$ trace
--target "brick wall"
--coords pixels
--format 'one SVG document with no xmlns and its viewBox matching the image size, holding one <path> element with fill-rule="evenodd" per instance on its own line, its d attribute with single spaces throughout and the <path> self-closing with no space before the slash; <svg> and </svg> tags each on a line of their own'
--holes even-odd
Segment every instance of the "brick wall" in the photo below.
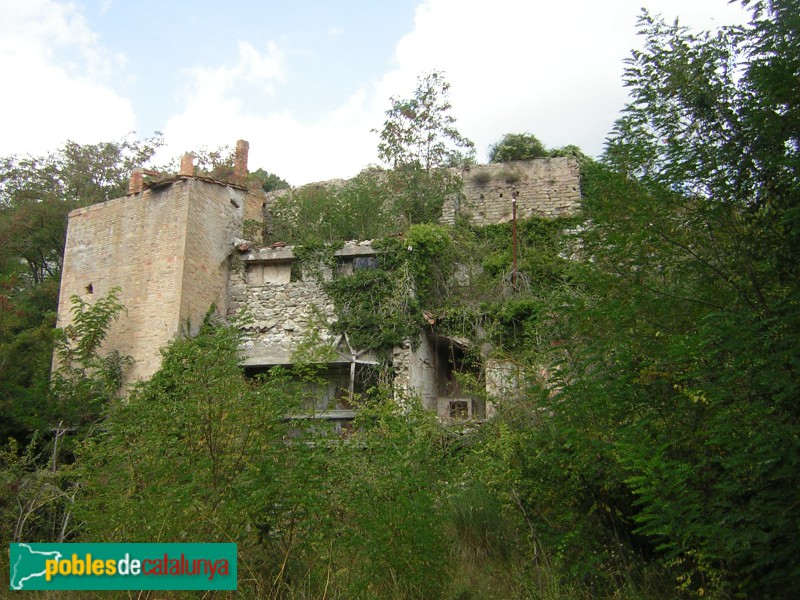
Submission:
<svg viewBox="0 0 800 600">
<path fill-rule="evenodd" d="M 227 258 L 234 236 L 240 235 L 244 192 L 224 185 L 192 179 L 179 179 L 170 184 L 74 211 L 70 213 L 58 313 L 58 327 L 66 327 L 71 321 L 70 296 L 77 295 L 87 302 L 105 295 L 114 287 L 121 287 L 120 298 L 127 310 L 110 329 L 103 351 L 116 350 L 136 361 L 126 374 L 126 384 L 151 377 L 160 364 L 160 350 L 188 326 L 195 330 L 213 301 L 218 302 L 222 311 L 226 308 L 228 270 Z"/>
<path fill-rule="evenodd" d="M 245 192 L 231 187 L 208 183 L 198 180 L 189 180 L 187 192 L 190 196 L 190 207 L 187 218 L 184 268 L 181 287 L 181 324 L 191 336 L 196 334 L 205 315 L 212 305 L 216 305 L 216 313 L 223 316 L 227 315 L 229 260 L 235 238 L 241 237 L 245 198 Z"/>
</svg>

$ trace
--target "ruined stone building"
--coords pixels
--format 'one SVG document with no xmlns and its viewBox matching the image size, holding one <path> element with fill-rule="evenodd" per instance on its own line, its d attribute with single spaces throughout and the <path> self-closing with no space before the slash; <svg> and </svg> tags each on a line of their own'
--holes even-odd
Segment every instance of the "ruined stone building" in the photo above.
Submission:
<svg viewBox="0 0 800 600">
<path fill-rule="evenodd" d="M 291 247 L 259 248 L 242 242 L 244 221 L 263 221 L 269 198 L 259 191 L 248 190 L 244 183 L 247 172 L 247 142 L 238 142 L 233 181 L 221 181 L 195 174 L 191 156 L 183 160 L 179 174 L 145 181 L 142 172 L 133 172 L 128 195 L 70 212 L 59 303 L 58 325 L 63 328 L 71 322 L 70 299 L 74 294 L 88 302 L 118 286 L 125 313 L 111 327 L 104 347 L 135 359 L 126 376 L 127 385 L 151 377 L 160 366 L 160 350 L 177 336 L 195 334 L 211 306 L 223 319 L 245 310 L 249 317 L 241 361 L 246 372 L 255 373 L 280 365 L 291 366 L 294 352 L 310 334 L 333 350 L 321 369 L 327 384 L 319 389 L 314 408 L 318 415 L 340 423 L 354 416 L 347 398 L 367 383 L 377 361 L 367 353 L 351 347 L 347 336 L 335 336 L 329 328 L 335 319 L 333 305 L 316 280 L 299 278 L 291 268 L 295 258 Z M 457 212 L 468 215 L 476 225 L 499 223 L 511 220 L 511 198 L 514 193 L 519 219 L 535 215 L 551 217 L 575 213 L 580 203 L 579 168 L 575 158 L 555 158 L 500 165 L 474 166 L 463 174 L 465 196 L 458 207 L 454 201 L 445 202 L 442 221 L 452 222 Z M 463 367 L 463 341 L 437 337 L 428 332 L 416 349 L 406 345 L 394 349 L 391 355 L 394 389 L 421 397 L 424 405 L 444 418 L 460 416 L 486 417 L 487 407 L 460 392 L 454 373 Z M 340 273 L 369 267 L 376 252 L 368 242 L 348 242 L 337 253 Z M 485 364 L 487 389 L 495 393 L 509 379 L 506 364 Z"/>
</svg>

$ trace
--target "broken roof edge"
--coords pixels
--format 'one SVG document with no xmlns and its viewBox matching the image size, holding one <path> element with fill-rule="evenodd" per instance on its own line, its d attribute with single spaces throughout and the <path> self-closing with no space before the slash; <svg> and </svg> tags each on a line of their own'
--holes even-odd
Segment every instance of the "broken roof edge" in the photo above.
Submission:
<svg viewBox="0 0 800 600">
<path fill-rule="evenodd" d="M 185 175 L 179 174 L 165 177 L 150 181 L 145 181 L 143 185 L 143 191 L 148 190 L 152 190 L 167 186 L 182 180 L 196 180 L 204 182 L 233 188 L 244 191 L 249 191 L 247 186 L 231 181 L 220 180 L 201 175 Z M 140 192 L 133 192 L 126 195 L 134 195 Z"/>
<path fill-rule="evenodd" d="M 268 247 L 241 251 L 241 260 L 247 263 L 271 263 L 275 264 L 291 262 L 297 259 L 293 251 L 294 246 L 280 246 L 278 247 Z M 372 240 L 364 241 L 351 241 L 345 242 L 344 246 L 334 252 L 335 256 L 347 258 L 368 257 L 377 255 L 377 251 L 372 246 Z"/>
<path fill-rule="evenodd" d="M 133 170 L 130 177 L 127 196 L 143 193 L 146 189 L 154 189 L 172 184 L 178 181 L 188 179 L 194 179 L 247 191 L 246 182 L 248 171 L 249 142 L 241 139 L 237 141 L 233 159 L 233 172 L 232 179 L 220 180 L 202 174 L 198 175 L 194 164 L 195 155 L 191 152 L 185 153 L 180 160 L 180 171 L 176 174 L 170 174 L 138 167 Z M 157 178 L 153 181 L 145 182 L 144 177 L 146 175 Z"/>
<path fill-rule="evenodd" d="M 136 192 L 130 192 L 122 196 L 105 200 L 86 206 L 79 207 L 72 210 L 67 214 L 68 218 L 74 217 L 106 208 L 121 202 L 129 201 L 133 198 L 148 192 L 158 191 L 161 187 L 166 187 L 182 180 L 196 180 L 227 187 L 250 193 L 249 188 L 235 183 L 217 180 L 203 176 L 194 176 L 176 175 L 147 184 L 142 191 Z"/>
</svg>

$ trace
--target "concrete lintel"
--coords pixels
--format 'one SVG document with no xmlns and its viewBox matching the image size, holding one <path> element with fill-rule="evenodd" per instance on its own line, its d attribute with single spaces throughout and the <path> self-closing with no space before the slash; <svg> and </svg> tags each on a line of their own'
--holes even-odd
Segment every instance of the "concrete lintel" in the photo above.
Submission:
<svg viewBox="0 0 800 600">
<path fill-rule="evenodd" d="M 330 410 L 326 411 L 318 411 L 306 413 L 286 415 L 286 420 L 331 420 L 354 419 L 357 413 L 353 410 Z"/>
<path fill-rule="evenodd" d="M 336 256 L 347 257 L 375 256 L 377 253 L 371 244 L 367 245 L 346 245 L 335 253 Z"/>
<path fill-rule="evenodd" d="M 271 263 L 275 264 L 292 262 L 296 259 L 291 246 L 278 248 L 265 248 L 250 251 L 242 255 L 241 258 L 245 263 L 250 264 Z M 346 244 L 344 247 L 336 251 L 333 255 L 345 258 L 351 258 L 373 256 L 377 254 L 376 250 L 369 244 Z"/>
<path fill-rule="evenodd" d="M 272 263 L 274 264 L 294 262 L 295 257 L 291 247 L 285 247 L 276 249 L 264 248 L 257 250 L 253 250 L 242 255 L 241 258 L 245 263 L 250 264 Z"/>
<path fill-rule="evenodd" d="M 241 367 L 261 367 L 284 366 L 292 366 L 294 363 L 289 352 L 282 350 L 273 350 L 271 351 L 264 351 L 247 353 L 239 363 Z M 340 357 L 320 364 L 320 366 L 333 365 L 349 365 L 351 361 L 343 357 Z"/>
<path fill-rule="evenodd" d="M 429 336 L 436 342 L 446 344 L 452 344 L 461 349 L 464 350 L 471 348 L 473 344 L 471 340 L 465 337 L 445 334 L 434 332 Z"/>
</svg>

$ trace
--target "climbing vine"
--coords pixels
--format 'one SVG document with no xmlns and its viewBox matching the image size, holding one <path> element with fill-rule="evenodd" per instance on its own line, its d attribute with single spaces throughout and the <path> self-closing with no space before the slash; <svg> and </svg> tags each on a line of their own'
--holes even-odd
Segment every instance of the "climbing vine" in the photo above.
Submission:
<svg viewBox="0 0 800 600">
<path fill-rule="evenodd" d="M 408 271 L 413 280 L 415 293 L 422 304 L 429 306 L 435 305 L 445 299 L 450 277 L 455 267 L 456 254 L 454 250 L 453 238 L 449 227 L 431 224 L 412 225 L 403 237 L 384 238 L 373 243 L 374 247 L 381 252 L 381 262 L 385 268 L 398 272 Z"/>
<path fill-rule="evenodd" d="M 291 249 L 295 259 L 292 267 L 293 273 L 293 279 L 313 278 L 321 282 L 324 268 L 335 269 L 338 263 L 336 252 L 341 249 L 344 245 L 342 241 L 335 241 L 330 243 L 314 242 L 295 246 Z"/>
<path fill-rule="evenodd" d="M 565 255 L 564 233 L 576 225 L 577 219 L 544 220 L 535 218 L 518 222 L 518 284 L 512 287 L 509 276 L 512 268 L 511 224 L 477 228 L 462 223 L 454 227 L 430 224 L 412 225 L 404 235 L 374 240 L 373 247 L 378 251 L 376 268 L 357 270 L 349 275 L 334 275 L 332 280 L 323 282 L 326 293 L 333 301 L 338 320 L 333 327 L 340 333 L 348 332 L 356 346 L 385 352 L 409 339 L 414 345 L 425 327 L 435 326 L 440 332 L 477 341 L 489 341 L 498 351 L 519 353 L 533 347 L 545 308 L 541 298 L 558 286 L 569 285 L 569 262 Z M 303 250 L 302 257 L 318 257 L 317 251 Z"/>
<path fill-rule="evenodd" d="M 348 333 L 354 347 L 383 351 L 402 344 L 406 338 L 416 342 L 423 321 L 419 304 L 413 293 L 413 283 L 407 271 L 379 269 L 358 270 L 351 275 L 342 276 L 325 283 L 325 291 L 333 299 L 338 319 L 334 327 L 340 333 Z"/>
</svg>

